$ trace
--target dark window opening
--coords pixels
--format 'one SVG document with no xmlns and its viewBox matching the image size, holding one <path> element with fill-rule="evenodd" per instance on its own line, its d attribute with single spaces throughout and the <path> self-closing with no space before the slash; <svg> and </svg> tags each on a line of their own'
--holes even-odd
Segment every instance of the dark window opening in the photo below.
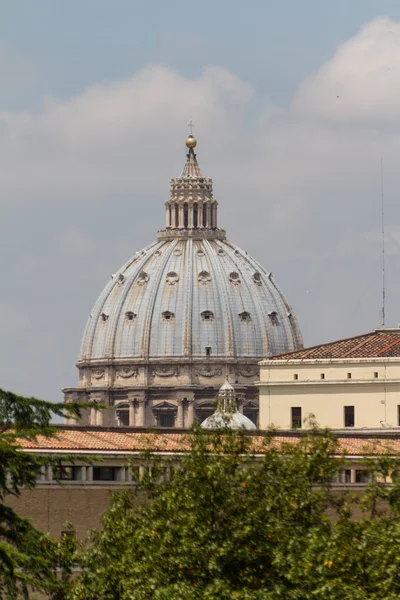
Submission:
<svg viewBox="0 0 400 600">
<path fill-rule="evenodd" d="M 369 475 L 368 471 L 359 469 L 358 468 L 355 472 L 355 481 L 356 483 L 365 484 L 369 483 Z"/>
<path fill-rule="evenodd" d="M 116 468 L 114 467 L 93 467 L 93 481 L 114 481 L 116 478 Z"/>
<path fill-rule="evenodd" d="M 346 469 L 344 472 L 344 483 L 351 483 L 351 471 L 350 469 Z"/>
<path fill-rule="evenodd" d="M 344 409 L 344 426 L 347 427 L 354 427 L 355 423 L 355 410 L 354 406 L 345 406 Z"/>
<path fill-rule="evenodd" d="M 174 427 L 175 423 L 175 419 L 174 414 L 170 412 L 165 412 L 167 413 L 159 413 L 158 418 L 158 423 L 160 427 L 170 427 L 168 428 Z"/>
<path fill-rule="evenodd" d="M 350 372 L 348 373 L 347 374 L 347 378 L 350 379 L 351 379 L 352 376 Z"/>
<path fill-rule="evenodd" d="M 375 372 L 374 375 L 375 378 L 378 378 L 378 372 Z"/>
<path fill-rule="evenodd" d="M 162 313 L 162 315 L 163 319 L 168 321 L 173 319 L 174 317 L 174 313 L 169 311 L 166 311 Z"/>
<path fill-rule="evenodd" d="M 206 215 L 207 207 L 204 203 L 203 205 L 203 227 L 206 227 Z"/>
<path fill-rule="evenodd" d="M 276 311 L 272 311 L 268 313 L 268 315 L 273 325 L 274 323 L 274 325 L 278 324 L 278 313 Z"/>
<path fill-rule="evenodd" d="M 293 377 L 295 379 L 293 380 L 298 380 L 298 375 L 296 372 Z"/>
<path fill-rule="evenodd" d="M 323 373 L 322 372 L 320 376 L 321 380 L 324 380 L 325 378 L 325 374 Z"/>
<path fill-rule="evenodd" d="M 188 228 L 188 205 L 186 204 L 184 204 L 184 227 L 187 228 Z"/>
<path fill-rule="evenodd" d="M 193 209 L 193 225 L 196 229 L 198 226 L 198 205 L 196 204 L 194 204 Z"/>
<path fill-rule="evenodd" d="M 201 313 L 202 320 L 209 321 L 214 319 L 214 314 L 212 311 L 206 310 Z"/>
<path fill-rule="evenodd" d="M 128 321 L 132 321 L 136 318 L 136 314 L 134 312 L 130 311 L 129 311 L 127 312 L 126 313 L 126 318 Z"/>
<path fill-rule="evenodd" d="M 291 427 L 294 428 L 301 428 L 302 426 L 302 408 L 300 407 L 292 407 L 291 410 Z"/>
<path fill-rule="evenodd" d="M 129 420 L 129 410 L 119 410 L 118 409 L 117 414 L 119 420 L 120 426 L 128 427 L 130 425 Z"/>
<path fill-rule="evenodd" d="M 61 466 L 53 468 L 53 479 L 64 481 L 71 481 L 78 480 L 79 478 L 81 467 L 69 466 Z"/>
<path fill-rule="evenodd" d="M 108 320 L 109 316 L 109 315 L 103 312 L 101 315 L 101 318 L 103 322 L 106 322 Z"/>
<path fill-rule="evenodd" d="M 205 348 L 206 354 L 206 356 L 211 356 L 212 351 L 211 347 L 207 347 Z"/>
<path fill-rule="evenodd" d="M 240 320 L 243 322 L 250 322 L 251 320 L 251 316 L 249 312 L 245 311 L 243 311 L 243 312 L 239 314 Z"/>
</svg>

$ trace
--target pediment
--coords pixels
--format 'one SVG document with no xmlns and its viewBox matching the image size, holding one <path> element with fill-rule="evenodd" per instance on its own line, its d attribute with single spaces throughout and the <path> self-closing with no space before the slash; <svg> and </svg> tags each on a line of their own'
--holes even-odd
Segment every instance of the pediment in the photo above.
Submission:
<svg viewBox="0 0 400 600">
<path fill-rule="evenodd" d="M 170 409 L 176 410 L 177 406 L 166 401 L 165 401 L 153 406 L 153 410 L 172 410 Z"/>
</svg>

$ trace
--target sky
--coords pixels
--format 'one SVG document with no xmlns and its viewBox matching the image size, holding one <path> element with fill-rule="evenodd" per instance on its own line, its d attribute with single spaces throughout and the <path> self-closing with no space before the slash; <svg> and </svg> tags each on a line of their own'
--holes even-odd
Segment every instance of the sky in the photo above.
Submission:
<svg viewBox="0 0 400 600">
<path fill-rule="evenodd" d="M 0 387 L 54 401 L 62 400 L 61 388 L 77 385 L 76 363 L 84 326 L 95 300 L 110 277 L 129 257 L 155 239 L 157 230 L 164 226 L 164 202 L 168 199 L 170 178 L 180 174 L 184 161 L 188 119 L 194 119 L 198 159 L 203 172 L 214 180 L 214 193 L 219 202 L 219 219 L 230 240 L 250 253 L 273 273 L 298 318 L 306 346 L 368 332 L 377 327 L 382 300 L 381 164 L 383 168 L 386 264 L 386 327 L 400 325 L 400 3 L 396 0 L 337 0 L 333 3 L 317 0 L 184 1 L 87 0 L 83 2 L 56 0 L 0 0 L 0 268 Z"/>
</svg>

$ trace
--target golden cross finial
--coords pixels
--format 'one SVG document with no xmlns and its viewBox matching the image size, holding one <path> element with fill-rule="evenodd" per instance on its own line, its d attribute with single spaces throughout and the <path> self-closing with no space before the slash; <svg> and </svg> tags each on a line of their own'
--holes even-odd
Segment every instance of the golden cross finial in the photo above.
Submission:
<svg viewBox="0 0 400 600">
<path fill-rule="evenodd" d="M 188 126 L 190 130 L 190 134 L 192 137 L 193 133 L 193 130 L 194 124 L 191 118 L 190 117 L 190 122 L 189 120 Z"/>
</svg>

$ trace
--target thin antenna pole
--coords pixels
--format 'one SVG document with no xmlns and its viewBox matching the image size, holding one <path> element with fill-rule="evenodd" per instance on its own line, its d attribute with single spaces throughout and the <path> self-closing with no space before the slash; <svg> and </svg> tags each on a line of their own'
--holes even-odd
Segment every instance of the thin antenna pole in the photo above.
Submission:
<svg viewBox="0 0 400 600">
<path fill-rule="evenodd" d="M 384 208 L 384 179 L 383 164 L 383 160 L 381 157 L 381 224 L 382 246 L 382 314 L 382 327 L 386 326 L 385 325 L 385 316 L 386 294 L 385 271 L 385 231 Z"/>
</svg>

